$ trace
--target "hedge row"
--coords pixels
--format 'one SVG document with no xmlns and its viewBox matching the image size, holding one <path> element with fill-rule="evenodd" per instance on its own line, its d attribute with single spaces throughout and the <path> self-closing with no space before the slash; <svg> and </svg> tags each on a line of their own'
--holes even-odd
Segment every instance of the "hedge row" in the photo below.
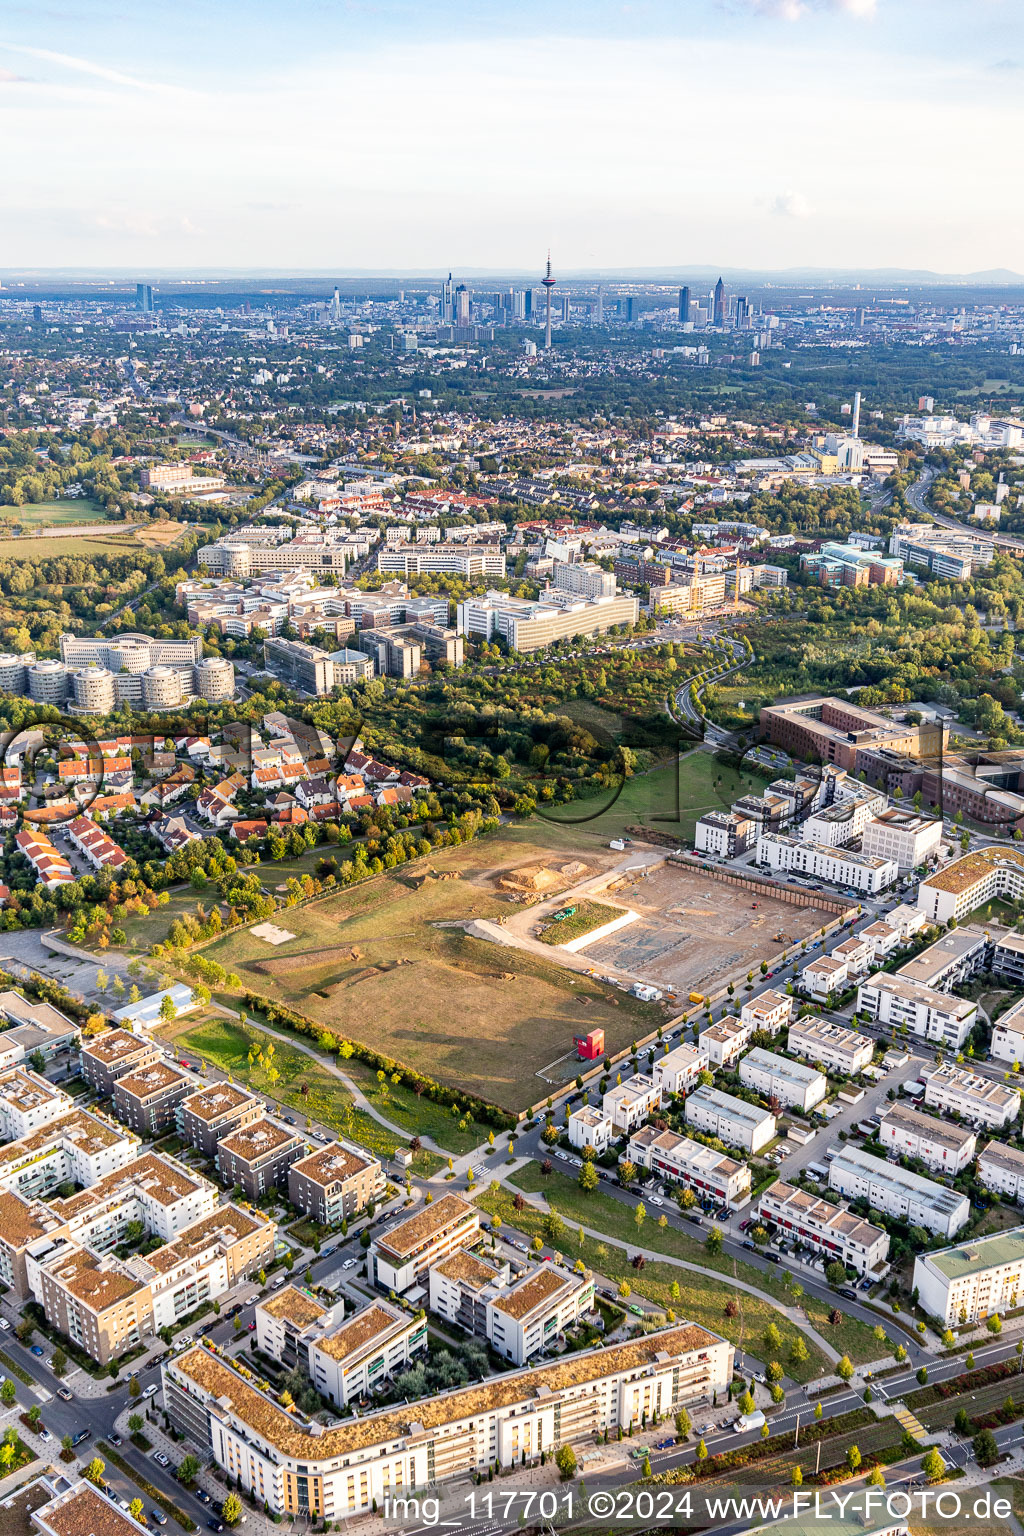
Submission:
<svg viewBox="0 0 1024 1536">
<path fill-rule="evenodd" d="M 351 1040 L 291 1009 L 247 991 L 242 1000 L 246 1007 L 263 1016 L 268 1024 L 281 1026 L 297 1034 L 304 1035 L 318 1042 L 322 1036 L 329 1036 L 333 1042 L 332 1049 L 338 1051 L 344 1046 L 350 1048 L 351 1055 L 376 1070 L 383 1070 L 390 1076 L 398 1072 L 405 1085 L 435 1103 L 452 1106 L 469 1113 L 479 1124 L 486 1124 L 500 1130 L 512 1129 L 517 1123 L 516 1118 L 483 1099 L 447 1087 L 355 1040 Z"/>
<path fill-rule="evenodd" d="M 905 1397 L 904 1402 L 912 1411 L 984 1386 L 993 1385 L 1010 1377 L 1018 1376 L 1019 1368 L 1015 1360 L 1013 1364 L 1006 1362 L 973 1371 L 956 1377 L 948 1381 L 927 1386 Z"/>
<path fill-rule="evenodd" d="M 168 1496 L 164 1494 L 143 1476 L 114 1449 L 104 1441 L 97 1443 L 97 1452 L 104 1460 L 112 1463 L 135 1483 L 147 1497 L 157 1504 L 187 1532 L 195 1532 L 197 1527 L 194 1521 Z"/>
</svg>

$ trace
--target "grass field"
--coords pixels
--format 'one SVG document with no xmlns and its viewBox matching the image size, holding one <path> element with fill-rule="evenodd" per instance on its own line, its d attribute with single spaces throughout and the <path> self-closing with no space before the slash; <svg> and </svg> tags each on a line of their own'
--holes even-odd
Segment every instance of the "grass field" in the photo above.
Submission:
<svg viewBox="0 0 1024 1536">
<path fill-rule="evenodd" d="M 276 1000 L 431 1077 L 480 1096 L 504 1108 L 518 1110 L 545 1097 L 550 1085 L 535 1074 L 571 1051 L 574 1032 L 602 1026 L 612 1053 L 651 1032 L 664 1017 L 662 1010 L 532 955 L 469 936 L 456 924 L 476 917 L 491 918 L 508 914 L 510 907 L 495 894 L 494 877 L 509 865 L 547 856 L 548 850 L 524 837 L 497 837 L 439 853 L 430 863 L 437 870 L 458 869 L 461 879 L 413 886 L 411 872 L 388 874 L 339 895 L 280 913 L 279 920 L 296 938 L 275 948 L 245 931 L 229 934 L 203 952 L 240 976 L 247 989 Z"/>
<path fill-rule="evenodd" d="M 773 1304 L 732 1287 L 730 1276 L 746 1277 L 745 1266 L 723 1259 L 723 1271 L 698 1275 L 668 1263 L 648 1262 L 642 1271 L 635 1270 L 629 1262 L 627 1249 L 612 1239 L 603 1242 L 584 1236 L 581 1243 L 578 1228 L 567 1225 L 556 1244 L 570 1265 L 578 1258 L 616 1283 L 625 1281 L 635 1294 L 675 1311 L 677 1317 L 698 1323 L 761 1358 L 766 1348 L 762 1338 L 770 1323 L 777 1326 L 783 1340 L 778 1355 L 787 1373 L 800 1383 L 815 1379 L 828 1364 L 812 1340 L 805 1339 L 809 1358 L 803 1363 L 790 1362 L 790 1352 L 799 1331 Z M 516 1212 L 510 1191 L 501 1187 L 485 1191 L 476 1203 L 490 1214 L 500 1216 L 503 1224 L 548 1242 L 546 1215 L 531 1204 Z M 645 1227 L 642 1245 L 654 1249 L 657 1245 Z M 701 1244 L 691 1243 L 699 1256 L 695 1262 L 706 1262 L 707 1257 Z M 735 1317 L 726 1316 L 725 1307 L 732 1300 L 739 1307 Z M 548 1191 L 549 1198 L 561 1215 L 559 1196 Z M 602 1226 L 601 1220 L 590 1217 L 588 1206 L 587 1225 Z M 672 1283 L 679 1286 L 679 1299 L 673 1299 Z M 757 1282 L 763 1278 L 755 1271 Z"/>
<path fill-rule="evenodd" d="M 21 559 L 42 559 L 73 555 L 123 554 L 135 541 L 135 529 L 130 525 L 114 525 L 122 531 L 79 535 L 70 530 L 67 537 L 0 539 L 0 560 Z"/>
<path fill-rule="evenodd" d="M 194 1027 L 173 1027 L 164 1034 L 180 1049 L 190 1050 L 227 1074 L 235 1081 L 271 1097 L 364 1146 L 381 1159 L 388 1159 L 418 1131 L 433 1134 L 434 1126 L 412 1125 L 406 1135 L 399 1131 L 392 1133 L 356 1106 L 352 1096 L 322 1062 L 315 1061 L 276 1036 L 220 1017 Z M 274 1047 L 273 1066 L 280 1076 L 272 1083 L 266 1066 L 248 1063 L 248 1050 L 253 1043 L 263 1051 L 272 1040 Z M 418 1153 L 413 1167 L 426 1177 L 443 1166 L 439 1156 L 423 1151 Z M 380 1112 L 397 1122 L 402 1118 L 393 1099 L 386 1105 L 380 1104 Z M 483 1132 L 467 1139 L 471 1147 L 482 1140 Z M 459 1138 L 457 1123 L 451 1122 L 451 1135 Z"/>
<path fill-rule="evenodd" d="M 690 1262 L 723 1275 L 737 1277 L 793 1306 L 795 1300 L 778 1279 L 730 1257 L 709 1255 L 703 1242 L 671 1226 L 658 1227 L 658 1209 L 650 1207 L 640 1229 L 636 1226 L 633 1210 L 612 1196 L 596 1191 L 587 1194 L 580 1190 L 576 1181 L 557 1171 L 546 1177 L 534 1161 L 513 1175 L 512 1182 L 526 1193 L 542 1193 L 566 1221 L 585 1224 L 628 1246 L 632 1244 Z M 878 1358 L 886 1347 L 874 1338 L 871 1328 L 846 1315 L 838 1326 L 828 1323 L 830 1309 L 827 1304 L 805 1296 L 800 1301 L 812 1325 L 836 1348 L 857 1363 Z"/>
<path fill-rule="evenodd" d="M 539 936 L 540 942 L 553 946 L 564 944 L 593 931 L 621 915 L 621 909 L 591 901 L 581 901 L 575 904 L 575 910 L 572 915 L 558 921 L 553 918 Z"/>
<path fill-rule="evenodd" d="M 19 507 L 0 507 L 0 513 L 27 528 L 39 528 L 105 521 L 108 513 L 103 505 L 89 497 L 79 497 L 25 504 Z"/>
</svg>

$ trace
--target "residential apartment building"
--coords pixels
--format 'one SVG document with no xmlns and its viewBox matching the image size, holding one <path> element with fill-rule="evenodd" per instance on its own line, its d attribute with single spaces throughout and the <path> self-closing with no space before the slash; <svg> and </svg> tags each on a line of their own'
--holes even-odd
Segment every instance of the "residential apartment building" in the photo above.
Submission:
<svg viewBox="0 0 1024 1536">
<path fill-rule="evenodd" d="M 823 1073 L 814 1068 L 755 1046 L 739 1062 L 739 1077 L 742 1084 L 768 1099 L 775 1100 L 784 1108 L 794 1108 L 806 1113 L 823 1100 L 827 1092 L 827 1080 Z"/>
<path fill-rule="evenodd" d="M 636 1073 L 620 1085 L 609 1089 L 602 1097 L 602 1111 L 612 1122 L 616 1135 L 626 1134 L 642 1124 L 662 1102 L 662 1089 L 654 1078 L 644 1073 Z"/>
<path fill-rule="evenodd" d="M 122 1029 L 111 1029 L 100 1035 L 83 1041 L 80 1053 L 80 1071 L 85 1081 L 102 1096 L 111 1096 L 116 1079 L 130 1072 L 135 1072 L 162 1059 L 162 1053 L 159 1047 L 149 1039 Z"/>
<path fill-rule="evenodd" d="M 261 1297 L 254 1307 L 255 1334 L 257 1346 L 261 1352 L 291 1370 L 299 1363 L 308 1370 L 310 1336 L 313 1331 L 342 1321 L 346 1304 L 343 1300 L 329 1309 L 303 1288 L 290 1284 Z"/>
<path fill-rule="evenodd" d="M 466 1247 L 475 1241 L 479 1232 L 479 1212 L 472 1203 L 455 1194 L 446 1194 L 432 1204 L 392 1223 L 381 1232 L 375 1233 L 368 1254 L 368 1275 L 380 1289 L 402 1293 L 423 1281 L 432 1265 L 457 1249 Z"/>
<path fill-rule="evenodd" d="M 517 1366 L 522 1366 L 533 1356 L 550 1345 L 569 1327 L 594 1308 L 595 1283 L 592 1275 L 579 1275 L 553 1264 L 543 1264 L 528 1271 L 500 1294 L 488 1300 L 486 1307 L 487 1338 L 494 1350 Z"/>
<path fill-rule="evenodd" d="M 818 1064 L 827 1071 L 844 1076 L 854 1076 L 873 1062 L 874 1042 L 856 1031 L 829 1020 L 808 1016 L 794 1021 L 789 1026 L 787 1049 L 792 1055 L 796 1055 Z"/>
<path fill-rule="evenodd" d="M 879 972 L 859 983 L 856 1010 L 885 1027 L 896 1027 L 902 1032 L 904 1028 L 917 1037 L 931 1041 L 953 1050 L 959 1050 L 973 1027 L 977 1016 L 976 1004 L 915 983 L 899 975 Z"/>
<path fill-rule="evenodd" d="M 993 935 L 992 949 L 989 964 L 994 973 L 1020 986 L 1024 986 L 1024 935 L 1010 932 L 1005 932 L 1000 935 Z"/>
<path fill-rule="evenodd" d="M 973 1323 L 1018 1307 L 1024 1294 L 1024 1228 L 1020 1227 L 965 1242 L 934 1253 L 919 1254 L 915 1260 L 913 1282 L 918 1292 L 920 1306 L 944 1327 Z"/>
<path fill-rule="evenodd" d="M 896 974 L 914 983 L 922 986 L 945 991 L 989 967 L 992 945 L 988 931 L 978 925 L 965 925 L 944 935 L 898 968 Z"/>
<path fill-rule="evenodd" d="M 377 555 L 377 569 L 382 572 L 402 575 L 406 577 L 436 573 L 459 576 L 467 580 L 477 580 L 496 577 L 503 578 L 506 574 L 506 557 L 496 545 L 456 546 L 449 544 L 417 544 L 382 546 Z"/>
<path fill-rule="evenodd" d="M 265 1113 L 264 1103 L 255 1096 L 231 1083 L 217 1082 L 188 1095 L 176 1107 L 176 1131 L 183 1142 L 199 1151 L 208 1159 L 215 1159 L 219 1141 L 237 1130 L 246 1129 L 262 1118 Z"/>
<path fill-rule="evenodd" d="M 27 1067 L 17 1066 L 0 1073 L 0 1141 L 16 1141 L 68 1115 L 73 1108 L 74 1101 L 69 1095 Z"/>
<path fill-rule="evenodd" d="M 919 1076 L 925 1083 L 925 1103 L 950 1116 L 958 1116 L 976 1126 L 992 1130 L 1002 1130 L 1018 1117 L 1021 1107 L 1021 1093 L 1003 1082 L 996 1082 L 948 1061 L 940 1063 L 928 1063 L 921 1068 Z"/>
<path fill-rule="evenodd" d="M 250 1124 L 236 1129 L 218 1143 L 216 1157 L 217 1170 L 223 1182 L 229 1186 L 240 1185 L 249 1200 L 257 1200 L 273 1188 L 287 1190 L 289 1168 L 306 1152 L 306 1144 L 301 1135 L 264 1115 Z"/>
<path fill-rule="evenodd" d="M 749 1043 L 753 1032 L 753 1024 L 740 1018 L 727 1018 L 703 1030 L 699 1037 L 699 1045 L 707 1054 L 711 1066 L 728 1068 L 732 1066 Z"/>
<path fill-rule="evenodd" d="M 970 1214 L 970 1203 L 966 1195 L 846 1144 L 839 1149 L 831 1160 L 829 1170 L 829 1186 L 849 1199 L 862 1198 L 872 1207 L 884 1214 L 950 1238 L 966 1223 Z"/>
<path fill-rule="evenodd" d="M 489 1297 L 506 1288 L 510 1278 L 510 1264 L 461 1248 L 436 1264 L 429 1271 L 429 1310 L 436 1313 L 450 1323 L 482 1337 L 487 1335 L 487 1305 Z"/>
<path fill-rule="evenodd" d="M 754 820 L 736 811 L 710 811 L 701 816 L 695 824 L 695 839 L 694 844 L 696 852 L 721 858 L 730 859 L 746 853 L 756 840 L 758 827 Z"/>
<path fill-rule="evenodd" d="M 624 1156 L 636 1166 L 649 1169 L 656 1175 L 693 1189 L 699 1198 L 735 1209 L 741 1208 L 750 1197 L 751 1177 L 748 1165 L 704 1144 L 670 1131 L 648 1126 L 633 1132 Z"/>
<path fill-rule="evenodd" d="M 740 1020 L 751 1027 L 752 1031 L 776 1035 L 789 1021 L 793 1008 L 793 998 L 774 989 L 768 989 L 757 998 L 744 1003 L 741 1008 Z"/>
<path fill-rule="evenodd" d="M 861 1275 L 881 1280 L 888 1269 L 889 1235 L 885 1230 L 851 1213 L 845 1204 L 838 1205 L 812 1195 L 779 1179 L 761 1196 L 757 1210 L 761 1222 L 770 1222 L 778 1229 L 780 1237 L 796 1240 L 832 1261 L 838 1260 Z"/>
<path fill-rule="evenodd" d="M 955 1176 L 968 1167 L 975 1155 L 977 1138 L 973 1131 L 927 1114 L 897 1100 L 888 1108 L 881 1119 L 878 1136 L 883 1148 L 900 1156 L 918 1159 L 931 1169 Z"/>
<path fill-rule="evenodd" d="M 19 1047 L 26 1058 L 38 1050 L 49 1061 L 61 1050 L 68 1049 L 79 1039 L 80 1026 L 47 1002 L 31 1002 L 15 989 L 0 990 L 0 1018 L 15 1027 L 3 1030 L 4 1048 Z"/>
<path fill-rule="evenodd" d="M 701 1072 L 708 1069 L 708 1057 L 705 1051 L 698 1046 L 682 1043 L 654 1060 L 651 1072 L 655 1086 L 659 1089 L 662 1101 L 667 1095 L 688 1093 L 698 1084 Z"/>
<path fill-rule="evenodd" d="M 854 796 L 846 797 L 812 812 L 802 824 L 802 839 L 807 843 L 836 848 L 851 844 L 860 837 L 873 818 L 885 809 L 887 800 L 885 795 L 873 790 L 865 790 Z"/>
<path fill-rule="evenodd" d="M 942 823 L 940 819 L 926 817 L 914 811 L 893 808 L 885 810 L 866 823 L 862 830 L 862 852 L 895 862 L 900 874 L 908 873 L 938 852 L 942 834 Z"/>
<path fill-rule="evenodd" d="M 993 844 L 968 854 L 936 871 L 921 882 L 918 889 L 917 906 L 929 921 L 943 924 L 954 918 L 958 922 L 985 903 L 998 897 L 1014 902 L 1024 898 L 1024 853 L 1016 848 Z"/>
<path fill-rule="evenodd" d="M 341 1325 L 310 1339 L 308 1347 L 309 1375 L 318 1392 L 342 1409 L 355 1399 L 364 1398 L 397 1370 L 409 1365 L 416 1354 L 426 1350 L 428 1329 L 425 1316 L 409 1313 L 383 1300 L 374 1300 Z"/>
<path fill-rule="evenodd" d="M 850 985 L 849 967 L 843 959 L 829 955 L 823 955 L 808 962 L 799 973 L 799 984 L 802 991 L 809 997 L 818 1002 L 828 1003 L 834 994 L 842 994 Z"/>
<path fill-rule="evenodd" d="M 581 1150 L 587 1147 L 592 1147 L 597 1157 L 606 1152 L 618 1134 L 609 1115 L 605 1114 L 603 1110 L 589 1105 L 585 1105 L 569 1114 L 567 1129 L 570 1142 L 574 1148 Z"/>
<path fill-rule="evenodd" d="M 977 1174 L 980 1184 L 1001 1195 L 1019 1202 L 1024 1194 L 1024 1152 L 1006 1143 L 991 1141 L 978 1153 Z"/>
<path fill-rule="evenodd" d="M 833 848 L 823 844 L 801 842 L 792 837 L 773 833 L 761 833 L 757 843 L 757 863 L 774 874 L 794 873 L 873 896 L 886 889 L 896 880 L 898 872 L 894 862 L 841 848 Z"/>
<path fill-rule="evenodd" d="M 718 1138 L 727 1145 L 737 1146 L 751 1154 L 758 1152 L 777 1136 L 777 1124 L 775 1115 L 734 1096 L 712 1087 L 700 1086 L 685 1101 L 685 1120 L 696 1130 Z"/>
<path fill-rule="evenodd" d="M 273 1512 L 338 1519 L 366 1512 L 390 1494 L 403 1494 L 495 1465 L 511 1466 L 567 1443 L 593 1442 L 594 1436 L 660 1417 L 724 1391 L 733 1375 L 733 1347 L 725 1340 L 693 1324 L 680 1324 L 622 1344 L 572 1354 L 546 1365 L 509 1373 L 416 1403 L 372 1411 L 317 1433 L 209 1350 L 198 1347 L 163 1364 L 164 1398 L 173 1425 Z"/>
<path fill-rule="evenodd" d="M 336 1225 L 363 1210 L 365 1206 L 382 1195 L 387 1184 L 382 1164 L 363 1150 L 349 1143 L 339 1140 L 314 1151 L 292 1163 L 288 1169 L 287 1183 L 289 1199 L 296 1208 L 313 1220 L 328 1226 Z"/>
<path fill-rule="evenodd" d="M 164 1059 L 158 1059 L 122 1076 L 114 1082 L 112 1105 L 114 1112 L 122 1122 L 141 1135 L 158 1136 L 176 1124 L 176 1107 L 196 1086 L 197 1080 L 193 1075 L 172 1065 Z"/>
</svg>

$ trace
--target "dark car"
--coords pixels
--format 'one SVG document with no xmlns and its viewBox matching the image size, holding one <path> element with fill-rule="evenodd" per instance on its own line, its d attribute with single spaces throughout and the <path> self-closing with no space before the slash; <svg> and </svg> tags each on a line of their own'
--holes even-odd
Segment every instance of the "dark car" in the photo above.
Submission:
<svg viewBox="0 0 1024 1536">
<path fill-rule="evenodd" d="M 92 1433 L 91 1428 L 85 1428 L 75 1433 L 72 1437 L 72 1446 L 76 1447 L 91 1437 Z"/>
<path fill-rule="evenodd" d="M 32 1345 L 30 1352 L 37 1357 L 42 1357 L 44 1354 L 44 1349 L 38 1345 Z"/>
<path fill-rule="evenodd" d="M 857 1294 L 851 1287 L 847 1286 L 838 1287 L 838 1294 L 845 1299 L 853 1301 L 857 1300 Z"/>
<path fill-rule="evenodd" d="M 779 1254 L 770 1252 L 766 1252 L 764 1256 L 768 1261 L 777 1264 L 781 1263 L 781 1258 Z"/>
<path fill-rule="evenodd" d="M 211 1503 L 211 1497 L 207 1491 L 199 1487 L 195 1492 L 195 1497 L 201 1502 L 208 1505 Z"/>
<path fill-rule="evenodd" d="M 703 1225 L 703 1217 L 698 1213 L 692 1212 L 687 1214 L 686 1219 L 693 1224 L 698 1225 Z"/>
<path fill-rule="evenodd" d="M 218 1519 L 211 1517 L 207 1522 L 207 1528 L 214 1532 L 223 1532 L 225 1529 L 223 1522 Z"/>
<path fill-rule="evenodd" d="M 752 1240 L 745 1240 L 742 1245 L 743 1249 L 749 1251 L 756 1251 L 756 1246 Z"/>
<path fill-rule="evenodd" d="M 167 1517 L 160 1511 L 155 1508 L 151 1508 L 150 1513 L 150 1517 L 157 1525 L 162 1526 L 167 1524 Z"/>
<path fill-rule="evenodd" d="M 110 1433 L 107 1437 L 110 1444 L 116 1447 L 121 1446 L 123 1442 L 121 1436 L 115 1433 Z"/>
</svg>

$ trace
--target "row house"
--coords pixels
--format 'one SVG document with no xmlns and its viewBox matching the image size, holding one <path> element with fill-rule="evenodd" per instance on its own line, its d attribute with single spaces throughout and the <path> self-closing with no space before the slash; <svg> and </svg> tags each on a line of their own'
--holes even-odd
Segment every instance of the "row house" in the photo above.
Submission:
<svg viewBox="0 0 1024 1536">
<path fill-rule="evenodd" d="M 735 1209 L 741 1208 L 750 1198 L 751 1177 L 748 1165 L 713 1148 L 671 1131 L 648 1126 L 633 1132 L 624 1157 L 636 1166 L 648 1169 L 657 1176 L 690 1187 L 702 1201 L 706 1200 Z"/>
<path fill-rule="evenodd" d="M 918 1110 L 899 1101 L 889 1108 L 881 1119 L 878 1135 L 880 1143 L 886 1150 L 898 1156 L 918 1159 L 932 1170 L 956 1176 L 969 1166 L 975 1155 L 977 1138 L 974 1132 Z"/>
<path fill-rule="evenodd" d="M 772 1223 L 780 1235 L 801 1242 L 829 1260 L 841 1262 L 861 1275 L 880 1281 L 888 1270 L 889 1235 L 885 1230 L 851 1213 L 845 1204 L 834 1204 L 779 1180 L 760 1197 L 757 1214 L 762 1222 Z"/>
</svg>

